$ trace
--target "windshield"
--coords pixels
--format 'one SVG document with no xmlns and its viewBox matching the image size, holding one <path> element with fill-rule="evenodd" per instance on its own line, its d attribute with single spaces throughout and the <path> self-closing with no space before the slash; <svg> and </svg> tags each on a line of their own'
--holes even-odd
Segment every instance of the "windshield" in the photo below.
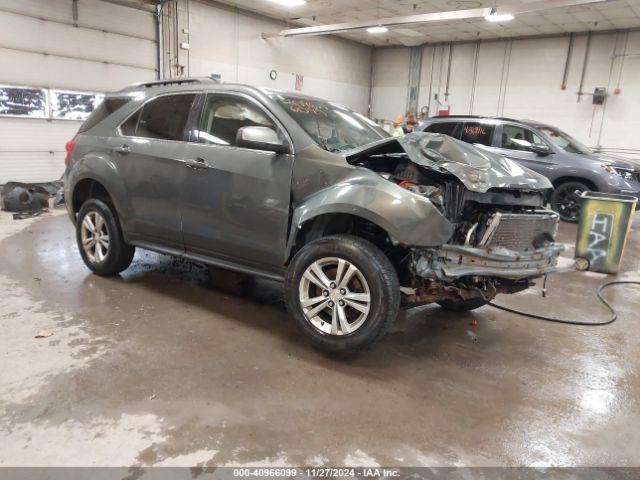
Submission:
<svg viewBox="0 0 640 480">
<path fill-rule="evenodd" d="M 390 136 L 374 122 L 363 115 L 332 103 L 284 95 L 276 95 L 277 101 L 319 146 L 331 152 L 340 152 L 360 147 L 379 140 Z"/>
<path fill-rule="evenodd" d="M 540 127 L 539 130 L 546 134 L 553 142 L 557 146 L 569 153 L 588 155 L 592 153 L 590 149 L 567 134 L 559 130 L 546 127 Z"/>
</svg>

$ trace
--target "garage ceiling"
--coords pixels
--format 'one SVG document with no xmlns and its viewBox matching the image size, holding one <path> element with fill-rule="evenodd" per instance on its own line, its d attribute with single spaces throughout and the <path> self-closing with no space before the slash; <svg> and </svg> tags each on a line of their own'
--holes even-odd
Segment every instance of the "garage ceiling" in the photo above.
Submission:
<svg viewBox="0 0 640 480">
<path fill-rule="evenodd" d="M 553 9 L 542 13 L 538 12 L 518 15 L 514 20 L 503 23 L 491 23 L 481 19 L 445 22 L 397 27 L 391 27 L 386 34 L 372 35 L 362 31 L 340 34 L 340 36 L 374 46 L 399 45 L 410 46 L 428 43 L 556 34 L 571 32 L 640 28 L 640 0 L 613 0 L 604 3 Z M 218 0 L 218 3 L 234 6 L 287 22 L 291 27 L 319 25 L 427 13 L 483 7 L 491 7 L 517 3 L 528 4 L 531 0 L 446 0 L 382 0 L 376 1 L 354 0 L 307 0 L 307 4 L 297 7 L 283 7 L 269 0 Z"/>
</svg>

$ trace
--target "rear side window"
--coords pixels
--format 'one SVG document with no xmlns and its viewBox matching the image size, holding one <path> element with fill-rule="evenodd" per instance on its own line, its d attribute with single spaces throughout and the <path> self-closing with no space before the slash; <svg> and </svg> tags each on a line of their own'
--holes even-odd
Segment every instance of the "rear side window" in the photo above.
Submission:
<svg viewBox="0 0 640 480">
<path fill-rule="evenodd" d="M 86 132 L 126 104 L 131 100 L 129 97 L 107 97 L 93 111 L 81 126 L 77 133 Z"/>
<path fill-rule="evenodd" d="M 438 122 L 430 125 L 425 128 L 424 132 L 437 133 L 452 136 L 454 136 L 454 132 L 458 124 L 459 123 L 453 122 Z"/>
<path fill-rule="evenodd" d="M 121 134 L 128 136 L 134 136 L 147 138 L 179 141 L 184 140 L 184 132 L 196 94 L 181 94 L 177 95 L 166 95 L 151 100 L 121 125 Z"/>
<path fill-rule="evenodd" d="M 477 122 L 465 122 L 462 131 L 461 140 L 468 143 L 475 144 L 479 144 L 487 146 L 491 146 L 495 127 L 494 125 Z"/>
<path fill-rule="evenodd" d="M 127 136 L 135 136 L 139 118 L 140 118 L 140 114 L 142 109 L 139 109 L 124 122 L 120 127 L 120 131 L 122 135 Z"/>
</svg>

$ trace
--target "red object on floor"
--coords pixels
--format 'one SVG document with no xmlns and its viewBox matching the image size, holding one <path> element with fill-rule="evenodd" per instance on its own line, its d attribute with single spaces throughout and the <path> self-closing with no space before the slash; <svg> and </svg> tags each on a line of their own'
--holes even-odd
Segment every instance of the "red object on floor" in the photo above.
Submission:
<svg viewBox="0 0 640 480">
<path fill-rule="evenodd" d="M 477 327 L 478 323 L 476 319 L 472 319 L 474 320 L 471 320 L 471 325 L 475 327 L 476 325 Z"/>
</svg>

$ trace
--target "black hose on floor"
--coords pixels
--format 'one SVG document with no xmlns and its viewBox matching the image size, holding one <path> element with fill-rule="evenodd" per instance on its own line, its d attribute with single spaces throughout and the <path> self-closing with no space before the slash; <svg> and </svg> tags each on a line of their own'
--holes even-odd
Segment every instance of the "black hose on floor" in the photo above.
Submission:
<svg viewBox="0 0 640 480">
<path fill-rule="evenodd" d="M 487 304 L 504 311 L 540 320 L 564 324 L 586 326 L 601 326 L 610 324 L 617 320 L 618 315 L 616 311 L 610 303 L 603 297 L 602 292 L 607 288 L 614 285 L 627 284 L 640 285 L 640 281 L 620 280 L 605 283 L 601 285 L 596 289 L 596 293 L 598 300 L 604 304 L 611 313 L 611 316 L 608 320 L 600 322 L 586 322 L 573 320 L 553 318 L 513 309 L 490 302 Z"/>
</svg>

